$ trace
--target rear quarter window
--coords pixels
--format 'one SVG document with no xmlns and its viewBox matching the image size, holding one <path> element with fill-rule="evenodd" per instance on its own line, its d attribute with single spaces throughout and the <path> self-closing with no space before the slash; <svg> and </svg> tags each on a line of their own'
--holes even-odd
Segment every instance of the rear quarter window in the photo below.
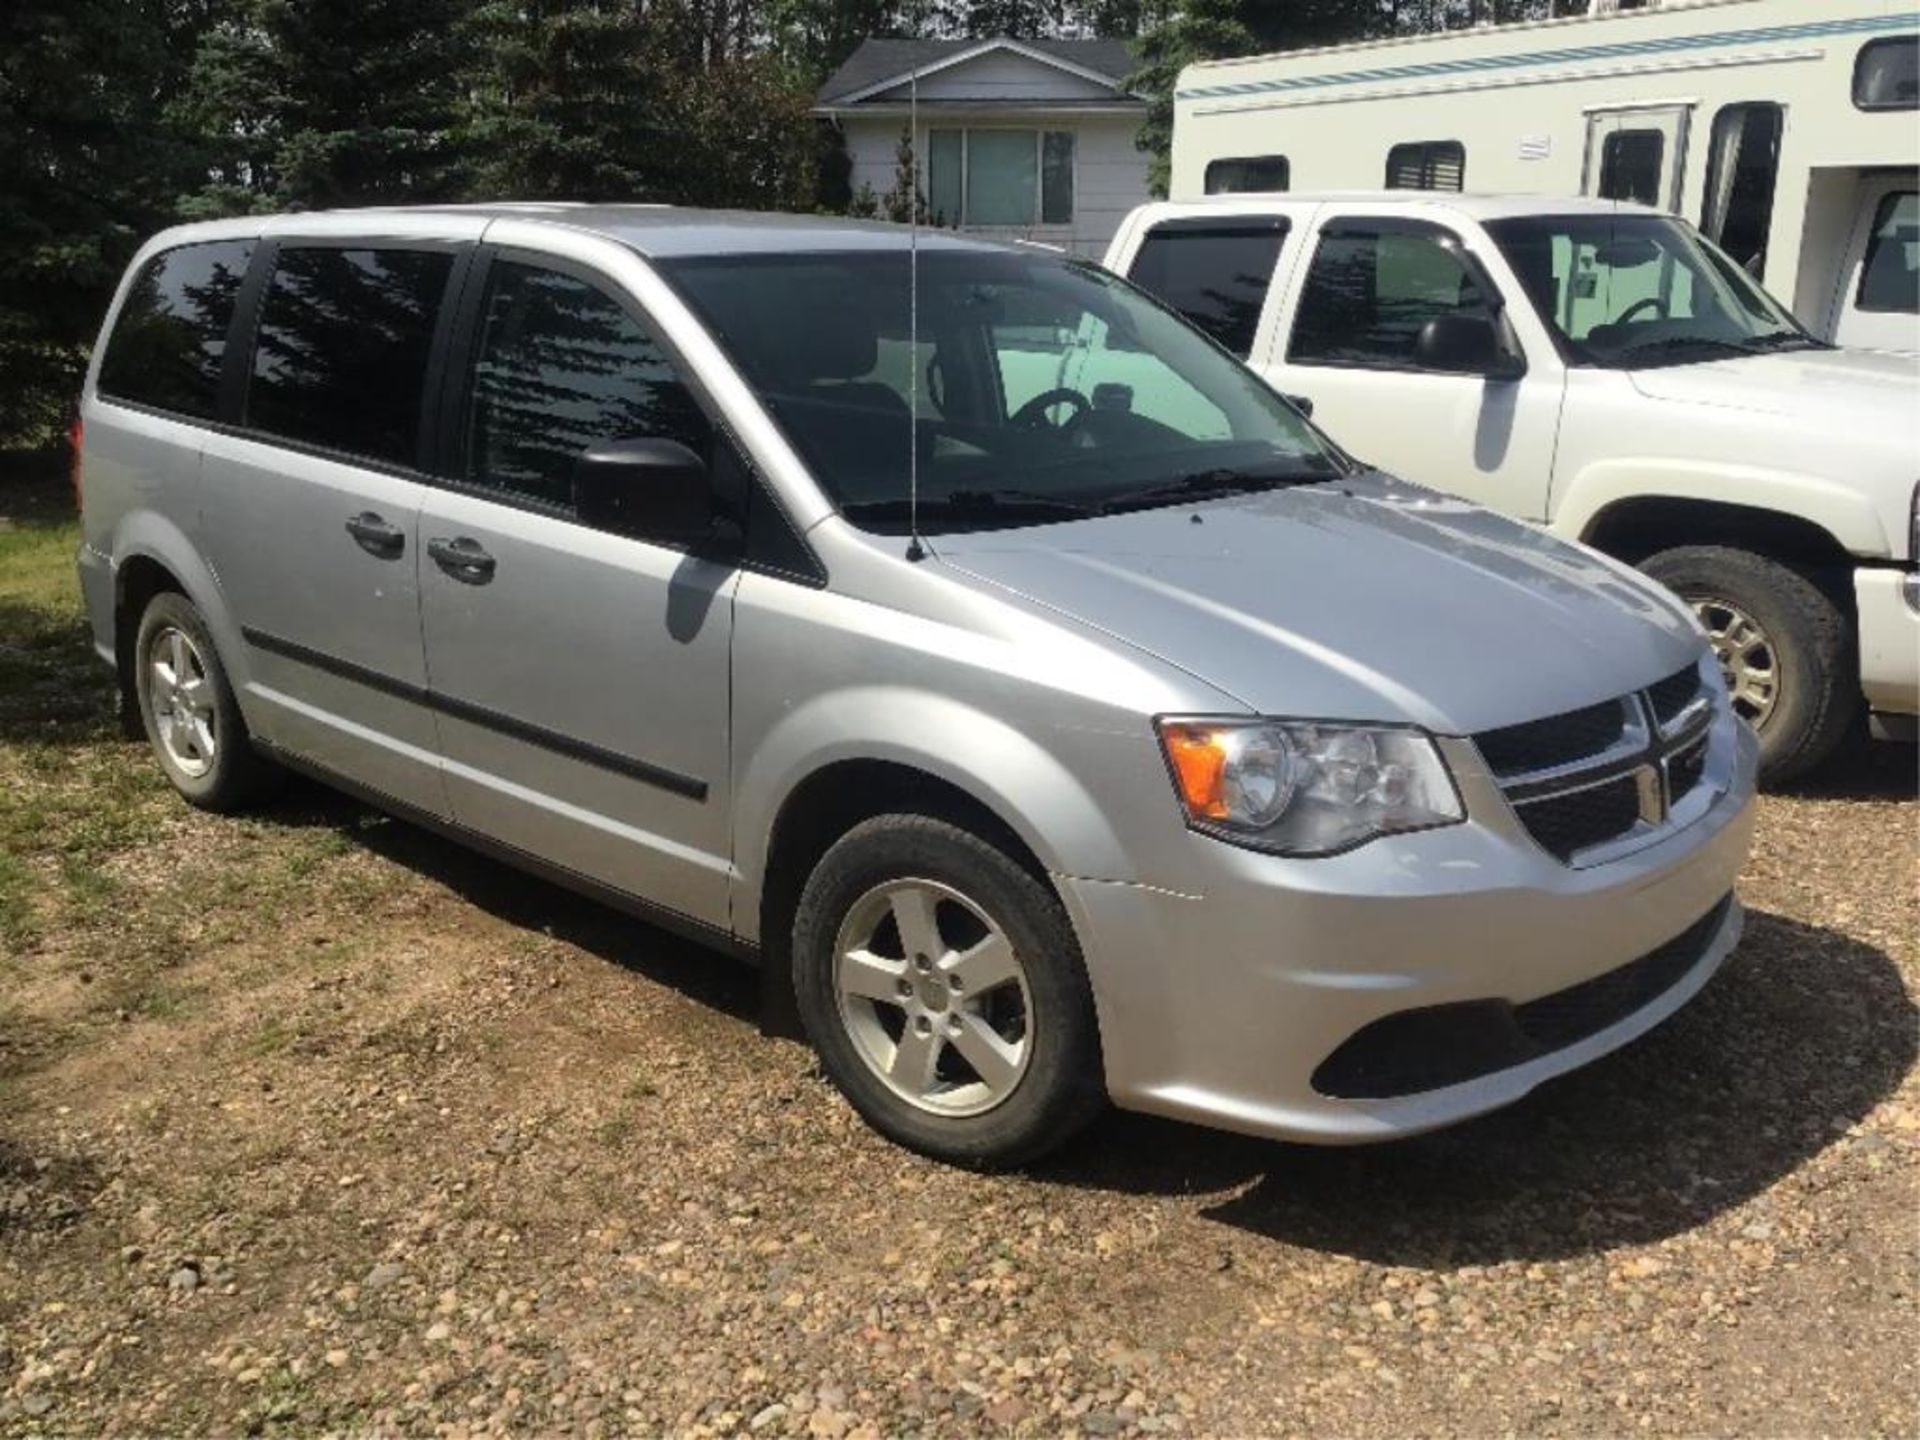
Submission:
<svg viewBox="0 0 1920 1440">
<path fill-rule="evenodd" d="M 244 240 L 185 245 L 156 255 L 143 266 L 130 288 L 109 337 L 97 379 L 97 391 L 104 396 L 194 418 L 212 418 L 216 412 L 221 371 L 237 296 L 251 260 L 255 242 Z"/>
</svg>

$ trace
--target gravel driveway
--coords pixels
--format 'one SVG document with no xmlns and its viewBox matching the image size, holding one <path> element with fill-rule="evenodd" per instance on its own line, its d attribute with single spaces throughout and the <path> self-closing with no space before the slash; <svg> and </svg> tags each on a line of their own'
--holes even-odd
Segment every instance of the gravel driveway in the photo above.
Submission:
<svg viewBox="0 0 1920 1440">
<path fill-rule="evenodd" d="M 385 1431 L 809 1435 L 1536 1433 L 1915 1434 L 1916 1414 L 1916 813 L 1913 751 L 1881 746 L 1805 794 L 1767 799 L 1743 893 L 1751 912 L 1746 943 L 1698 1001 L 1645 1041 L 1489 1120 L 1390 1148 L 1316 1152 L 1117 1115 L 1036 1173 L 989 1178 L 943 1169 L 887 1146 L 854 1121 L 798 1045 L 757 1034 L 749 972 L 312 789 L 241 821 L 191 814 L 160 787 L 140 749 L 116 738 L 66 602 L 0 582 L 0 1434 Z"/>
</svg>

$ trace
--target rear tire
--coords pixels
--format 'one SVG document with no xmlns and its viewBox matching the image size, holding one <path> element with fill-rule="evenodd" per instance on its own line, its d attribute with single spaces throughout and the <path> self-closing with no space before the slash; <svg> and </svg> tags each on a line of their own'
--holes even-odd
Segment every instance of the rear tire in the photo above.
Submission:
<svg viewBox="0 0 1920 1440">
<path fill-rule="evenodd" d="M 827 1075 L 870 1125 L 898 1143 L 943 1161 L 980 1169 L 1022 1165 L 1063 1144 L 1107 1105 L 1092 995 L 1073 930 L 1056 895 L 1003 850 L 967 829 L 924 815 L 891 814 L 856 825 L 825 853 L 804 886 L 793 925 L 793 979 L 802 1023 Z"/>
<path fill-rule="evenodd" d="M 141 724 L 169 781 L 188 803 L 215 812 L 233 811 L 260 801 L 276 791 L 285 773 L 255 751 L 220 659 L 198 610 L 181 594 L 163 591 L 149 602 L 136 634 L 133 677 Z"/>
<path fill-rule="evenodd" d="M 1754 725 L 1760 744 L 1761 781 L 1775 785 L 1805 774 L 1826 759 L 1844 737 L 1860 702 L 1852 627 L 1844 611 L 1806 575 L 1784 563 L 1745 550 L 1713 546 L 1686 546 L 1659 552 L 1645 559 L 1639 568 L 1689 601 L 1710 633 L 1737 710 Z"/>
</svg>

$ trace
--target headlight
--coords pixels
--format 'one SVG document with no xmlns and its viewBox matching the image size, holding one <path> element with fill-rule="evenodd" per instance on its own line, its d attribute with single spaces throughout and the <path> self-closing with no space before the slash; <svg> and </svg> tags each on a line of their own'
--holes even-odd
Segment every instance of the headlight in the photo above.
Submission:
<svg viewBox="0 0 1920 1440">
<path fill-rule="evenodd" d="M 1291 856 L 1324 856 L 1347 850 L 1385 834 L 1430 828 L 1464 820 L 1464 810 L 1441 755 L 1427 734 L 1411 728 L 1339 725 L 1308 722 L 1170 717 L 1155 722 L 1166 759 L 1189 823 L 1195 828 L 1234 843 Z"/>
</svg>

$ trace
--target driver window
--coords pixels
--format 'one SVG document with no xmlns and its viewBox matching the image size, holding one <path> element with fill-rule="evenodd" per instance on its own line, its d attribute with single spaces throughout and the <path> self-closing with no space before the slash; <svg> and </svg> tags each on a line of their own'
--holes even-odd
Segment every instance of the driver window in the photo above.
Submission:
<svg viewBox="0 0 1920 1440">
<path fill-rule="evenodd" d="M 570 275 L 502 259 L 490 265 L 466 412 L 464 477 L 469 484 L 571 512 L 573 465 L 579 453 L 598 440 L 665 436 L 682 441 L 699 454 L 709 454 L 713 429 L 662 348 L 622 306 L 602 290 Z"/>
</svg>

